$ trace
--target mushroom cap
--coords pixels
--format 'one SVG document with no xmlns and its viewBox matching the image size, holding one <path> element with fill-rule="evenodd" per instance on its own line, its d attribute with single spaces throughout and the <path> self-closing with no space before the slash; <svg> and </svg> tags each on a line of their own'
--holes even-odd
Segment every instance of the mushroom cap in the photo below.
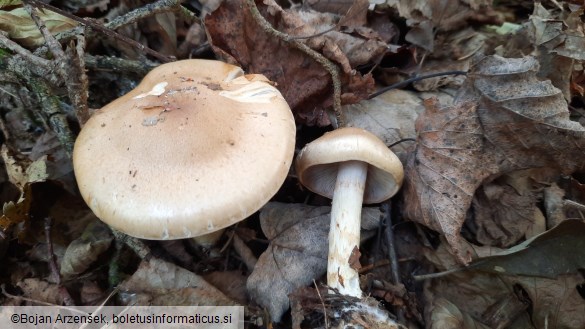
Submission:
<svg viewBox="0 0 585 329">
<path fill-rule="evenodd" d="M 363 129 L 351 127 L 346 127 L 329 132 L 305 146 L 299 154 L 296 160 L 296 171 L 301 183 L 313 192 L 332 199 L 337 178 L 338 163 L 353 160 L 362 161 L 369 164 L 365 187 L 363 203 L 369 204 L 381 202 L 391 197 L 400 189 L 404 175 L 403 166 L 399 159 L 378 137 Z"/>
<path fill-rule="evenodd" d="M 231 225 L 244 219 L 264 205 L 279 189 L 287 175 L 293 158 L 296 128 L 290 108 L 276 88 L 263 75 L 245 75 L 239 67 L 217 61 L 203 60 L 185 60 L 162 65 L 151 71 L 135 89 L 97 111 L 84 126 L 75 143 L 73 158 L 75 174 L 83 198 L 98 218 L 115 228 L 132 236 L 148 239 L 181 239 L 207 234 Z"/>
</svg>

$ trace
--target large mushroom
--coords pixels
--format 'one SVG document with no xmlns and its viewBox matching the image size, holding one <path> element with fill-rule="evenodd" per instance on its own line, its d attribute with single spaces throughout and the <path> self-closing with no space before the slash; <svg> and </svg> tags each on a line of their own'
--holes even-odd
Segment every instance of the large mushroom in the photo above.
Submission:
<svg viewBox="0 0 585 329">
<path fill-rule="evenodd" d="M 286 177 L 293 158 L 296 128 L 290 109 L 278 90 L 263 75 L 247 75 L 238 67 L 217 61 L 201 60 L 184 60 L 159 66 L 149 73 L 135 89 L 96 112 L 83 128 L 76 141 L 73 156 L 74 169 L 81 194 L 96 216 L 113 227 L 131 236 L 148 239 L 176 239 L 193 237 L 213 232 L 231 225 L 251 215 L 267 202 L 278 190 Z"/>
<path fill-rule="evenodd" d="M 358 273 L 350 264 L 350 260 L 355 250 L 359 250 L 361 213 L 362 203 L 369 204 L 381 202 L 393 196 L 400 188 L 403 178 L 403 168 L 399 159 L 383 142 L 370 132 L 357 128 L 341 128 L 328 133 L 305 146 L 296 159 L 296 171 L 301 183 L 313 192 L 332 199 L 331 220 L 329 238 L 327 277 L 328 286 L 336 289 L 342 294 L 358 297 L 362 297 Z"/>
</svg>

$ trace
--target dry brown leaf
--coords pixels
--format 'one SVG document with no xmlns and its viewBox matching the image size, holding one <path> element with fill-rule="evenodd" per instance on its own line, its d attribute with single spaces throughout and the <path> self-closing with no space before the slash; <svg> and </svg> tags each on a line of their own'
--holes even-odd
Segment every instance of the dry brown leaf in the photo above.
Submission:
<svg viewBox="0 0 585 329">
<path fill-rule="evenodd" d="M 212 306 L 228 306 L 237 304 L 199 276 L 183 268 L 156 258 L 152 258 L 142 262 L 136 272 L 128 279 L 119 285 L 121 292 L 121 296 L 126 304 L 145 305 L 159 305 L 163 306 L 167 305 Z"/>
<path fill-rule="evenodd" d="M 449 313 L 453 316 L 453 328 L 458 328 L 457 324 L 468 323 L 469 317 L 480 320 L 484 323 L 496 324 L 504 319 L 493 319 L 489 310 L 499 306 L 504 300 L 511 299 L 510 303 L 515 305 L 518 301 L 512 288 L 496 276 L 474 271 L 464 271 L 427 281 L 424 292 L 425 318 L 427 323 L 433 324 L 437 321 L 443 325 L 449 324 Z M 437 250 L 425 249 L 424 256 L 440 270 L 447 270 L 457 266 L 455 258 L 449 252 L 445 245 L 440 245 Z M 520 311 L 515 324 L 512 328 L 532 328 L 522 324 L 531 324 L 527 312 Z M 441 300 L 447 301 L 450 306 L 445 305 Z M 480 254 L 486 252 L 480 250 Z M 475 328 L 473 327 L 460 327 L 464 328 Z M 441 328 L 451 328 L 447 326 Z"/>
<path fill-rule="evenodd" d="M 404 197 L 406 201 L 405 213 L 409 218 L 443 233 L 460 261 L 467 264 L 471 259 L 471 252 L 464 247 L 459 234 L 476 189 L 486 180 L 519 169 L 546 167 L 560 170 L 563 174 L 569 174 L 584 166 L 582 154 L 585 148 L 585 129 L 578 123 L 570 121 L 566 103 L 561 92 L 548 81 L 540 81 L 535 77 L 539 65 L 533 57 L 507 59 L 497 56 L 488 56 L 476 61 L 469 76 L 453 106 L 442 109 L 433 99 L 426 102 L 427 109 L 417 120 L 418 143 L 416 151 L 410 156 L 406 169 L 406 180 Z"/>
<path fill-rule="evenodd" d="M 571 275 L 562 275 L 555 279 L 550 279 L 518 276 L 512 277 L 504 277 L 504 279 L 509 285 L 518 284 L 526 291 L 532 303 L 532 321 L 537 329 L 554 328 L 578 329 L 585 328 L 585 299 L 579 291 L 579 286 L 583 287 L 585 281 L 582 275 L 578 274 Z"/>
<path fill-rule="evenodd" d="M 248 299 L 247 295 L 246 284 L 247 277 L 240 272 L 242 271 L 216 271 L 203 275 L 204 279 L 224 293 L 226 296 L 243 305 L 247 303 Z"/>
<path fill-rule="evenodd" d="M 268 310 L 273 321 L 278 322 L 289 307 L 289 294 L 299 287 L 305 286 L 324 274 L 327 268 L 328 238 L 330 222 L 330 207 L 316 207 L 299 204 L 268 203 L 261 211 L 260 218 L 263 232 L 271 241 L 267 250 L 260 256 L 252 274 L 248 278 L 247 287 L 251 298 Z M 371 230 L 377 227 L 380 216 L 380 210 L 371 208 L 363 208 L 362 213 L 362 228 Z M 362 234 L 362 238 L 369 236 Z"/>
<path fill-rule="evenodd" d="M 71 242 L 67 248 L 61 262 L 60 274 L 65 278 L 71 277 L 81 273 L 88 269 L 98 258 L 102 253 L 108 250 L 113 240 L 113 236 L 108 226 L 104 223 L 95 218 L 94 222 L 90 222 L 81 236 Z"/>
<path fill-rule="evenodd" d="M 476 238 L 481 244 L 503 248 L 511 247 L 526 236 L 527 232 L 531 231 L 534 226 L 540 223 L 538 220 L 542 215 L 537 205 L 539 198 L 537 194 L 530 190 L 526 190 L 524 194 L 519 194 L 512 186 L 504 184 L 502 179 L 494 182 L 485 184 L 478 189 L 473 200 L 473 204 L 472 208 L 475 215 L 474 222 L 477 227 Z"/>
<path fill-rule="evenodd" d="M 63 301 L 63 297 L 60 291 L 60 286 L 37 278 L 28 278 L 16 284 L 23 292 L 24 296 L 31 299 L 56 305 L 62 305 Z"/>
<path fill-rule="evenodd" d="M 312 125 L 326 126 L 330 124 L 329 116 L 323 110 L 332 104 L 332 88 L 331 77 L 324 68 L 305 54 L 266 34 L 253 19 L 245 6 L 241 6 L 241 0 L 228 0 L 206 18 L 205 23 L 209 39 L 213 49 L 218 56 L 242 66 L 247 72 L 263 74 L 276 83 L 279 89 L 300 121 Z M 355 103 L 366 98 L 373 91 L 374 83 L 371 75 L 363 76 L 355 71 L 356 66 L 374 62 L 386 51 L 386 44 L 375 37 L 368 38 L 358 35 L 334 31 L 310 38 L 299 39 L 341 66 L 342 100 L 344 104 Z M 305 37 L 336 27 L 337 17 L 331 14 L 314 12 L 309 10 L 305 11 L 284 10 L 273 1 L 257 2 L 259 9 L 267 20 L 277 29 L 292 36 Z"/>
</svg>

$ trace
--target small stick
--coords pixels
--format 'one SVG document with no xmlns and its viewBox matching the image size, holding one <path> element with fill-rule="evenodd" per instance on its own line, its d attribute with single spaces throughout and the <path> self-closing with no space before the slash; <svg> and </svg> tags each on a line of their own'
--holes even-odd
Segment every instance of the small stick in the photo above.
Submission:
<svg viewBox="0 0 585 329">
<path fill-rule="evenodd" d="M 28 50 L 22 47 L 18 44 L 7 37 L 0 31 L 0 45 L 2 48 L 6 48 L 21 56 L 28 61 L 33 65 L 37 67 L 41 67 L 49 71 L 52 68 L 51 61 L 36 56 Z"/>
<path fill-rule="evenodd" d="M 55 68 L 57 73 L 65 84 L 70 99 L 75 110 L 76 117 L 81 126 L 89 119 L 89 110 L 87 101 L 88 89 L 88 84 L 83 61 L 83 56 L 85 44 L 85 38 L 79 35 L 75 36 L 78 41 L 76 47 L 70 47 L 76 50 L 69 51 L 73 54 L 69 57 L 63 50 L 61 45 L 50 32 L 45 25 L 44 21 L 40 19 L 36 12 L 39 8 L 34 8 L 29 4 L 25 2 L 25 8 L 35 23 L 42 34 L 49 49 L 55 59 Z"/>
<path fill-rule="evenodd" d="M 391 272 L 393 284 L 396 285 L 401 284 L 400 273 L 399 265 L 397 261 L 396 246 L 393 228 L 391 211 L 392 213 L 391 201 L 385 201 L 381 206 L 384 215 L 386 241 L 388 249 L 388 256 L 390 263 Z M 401 308 L 397 308 L 397 316 L 400 323 L 405 323 L 405 319 L 404 310 Z"/>
<path fill-rule="evenodd" d="M 48 250 L 48 260 L 50 272 L 50 280 L 58 285 L 58 289 L 61 296 L 65 305 L 70 306 L 74 306 L 75 302 L 65 287 L 61 285 L 61 279 L 59 267 L 57 263 L 57 259 L 54 253 L 53 244 L 51 237 L 52 219 L 51 217 L 46 217 L 44 220 L 44 227 L 45 237 L 47 245 Z"/>
<path fill-rule="evenodd" d="M 445 72 L 440 72 L 426 75 L 418 76 L 405 80 L 383 88 L 369 95 L 368 99 L 374 98 L 390 90 L 402 87 L 414 82 L 435 77 L 451 75 L 467 75 L 467 71 L 449 71 Z"/>
<path fill-rule="evenodd" d="M 563 200 L 563 206 L 567 208 L 573 208 L 581 211 L 585 211 L 585 205 L 582 204 L 571 200 Z"/>
<path fill-rule="evenodd" d="M 316 291 L 320 301 L 323 308 L 323 312 L 324 318 L 325 329 L 330 329 L 328 321 L 327 309 L 323 299 L 321 295 L 318 287 L 314 279 L 313 278 L 313 283 L 315 287 Z"/>
<path fill-rule="evenodd" d="M 249 272 L 253 271 L 257 261 L 257 259 L 251 250 L 237 234 L 236 232 L 232 232 L 233 236 L 233 247 L 237 254 L 239 255 L 246 266 Z"/>
<path fill-rule="evenodd" d="M 336 114 L 338 127 L 342 127 L 345 126 L 345 121 L 343 117 L 341 106 L 341 85 L 339 68 L 331 61 L 318 52 L 312 49 L 304 43 L 300 42 L 293 37 L 289 35 L 274 29 L 271 25 L 261 14 L 256 6 L 254 0 L 246 0 L 252 16 L 255 20 L 266 33 L 279 39 L 291 46 L 301 51 L 323 66 L 324 69 L 330 74 L 332 79 L 334 92 L 333 97 L 333 106 L 335 114 Z"/>
<path fill-rule="evenodd" d="M 148 257 L 151 253 L 150 248 L 143 243 L 143 242 L 136 238 L 127 235 L 121 232 L 114 229 L 111 229 L 112 232 L 117 241 L 119 241 L 127 245 L 130 249 L 134 251 L 139 258 L 143 260 Z"/>
<path fill-rule="evenodd" d="M 86 54 L 84 60 L 87 68 L 91 69 L 109 71 L 120 72 L 130 72 L 142 75 L 144 75 L 154 68 L 158 66 L 158 65 L 148 63 L 148 62 L 133 60 L 124 59 L 116 57 L 93 55 Z"/>
</svg>

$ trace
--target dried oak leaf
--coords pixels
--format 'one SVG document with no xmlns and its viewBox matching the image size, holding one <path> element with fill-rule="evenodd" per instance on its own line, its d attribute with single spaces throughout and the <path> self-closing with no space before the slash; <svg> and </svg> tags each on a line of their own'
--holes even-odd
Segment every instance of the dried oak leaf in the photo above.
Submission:
<svg viewBox="0 0 585 329">
<path fill-rule="evenodd" d="M 426 111 L 417 119 L 416 126 L 418 141 L 416 149 L 409 158 L 406 169 L 405 199 L 406 203 L 405 213 L 410 218 L 444 234 L 455 255 L 463 263 L 469 263 L 472 254 L 464 249 L 459 233 L 476 189 L 485 181 L 515 170 L 542 167 L 555 168 L 567 175 L 584 166 L 585 130 L 579 123 L 570 121 L 566 103 L 561 92 L 548 81 L 539 81 L 536 77 L 538 63 L 531 57 L 508 59 L 497 56 L 489 56 L 477 60 L 473 65 L 468 78 L 453 106 L 441 109 L 435 100 L 426 101 Z"/>
<path fill-rule="evenodd" d="M 275 82 L 300 122 L 310 125 L 328 126 L 331 122 L 324 109 L 332 104 L 332 86 L 331 77 L 325 69 L 306 54 L 265 33 L 240 0 L 227 0 L 216 10 L 205 18 L 205 26 L 212 48 L 217 55 L 228 61 L 242 66 L 247 72 L 263 74 Z M 375 62 L 386 50 L 386 44 L 370 33 L 373 37 L 364 37 L 365 33 L 345 33 L 334 30 L 321 35 L 318 34 L 336 27 L 338 16 L 309 10 L 304 11 L 284 10 L 272 0 L 257 1 L 258 7 L 262 14 L 273 27 L 292 36 L 303 37 L 299 40 L 341 66 L 342 104 L 355 103 L 367 98 L 374 88 L 374 80 L 370 74 L 363 76 L 353 69 L 359 65 Z M 316 35 L 310 38 L 304 37 Z"/>
</svg>

